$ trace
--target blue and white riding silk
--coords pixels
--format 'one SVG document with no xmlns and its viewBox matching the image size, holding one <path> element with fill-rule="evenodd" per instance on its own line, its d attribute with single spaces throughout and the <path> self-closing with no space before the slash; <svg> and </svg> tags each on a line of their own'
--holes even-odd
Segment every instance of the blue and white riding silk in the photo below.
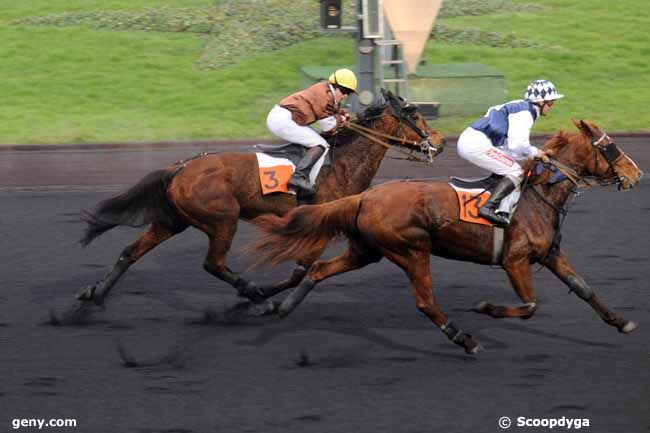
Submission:
<svg viewBox="0 0 650 433">
<path fill-rule="evenodd" d="M 495 146 L 500 148 L 515 160 L 522 160 L 536 156 L 540 150 L 530 144 L 530 132 L 540 113 L 539 108 L 530 101 L 520 100 L 514 100 L 501 105 L 490 107 L 484 117 L 472 123 L 470 127 L 485 134 Z"/>
</svg>

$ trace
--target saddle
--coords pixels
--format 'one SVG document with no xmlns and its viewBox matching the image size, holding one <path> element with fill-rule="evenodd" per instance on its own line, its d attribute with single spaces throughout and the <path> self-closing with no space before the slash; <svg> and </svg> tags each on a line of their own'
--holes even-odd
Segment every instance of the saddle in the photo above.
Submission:
<svg viewBox="0 0 650 433">
<path fill-rule="evenodd" d="M 269 144 L 256 144 L 255 148 L 261 152 L 275 158 L 284 158 L 290 160 L 295 166 L 300 161 L 306 152 L 306 148 L 301 145 L 293 143 L 285 143 L 277 145 Z M 323 166 L 331 166 L 331 157 L 332 153 L 331 151 L 326 154 L 323 162 Z"/>
<path fill-rule="evenodd" d="M 277 145 L 259 144 L 255 146 L 258 160 L 260 181 L 263 195 L 280 192 L 294 194 L 296 193 L 288 188 L 288 182 L 293 173 L 295 167 L 304 156 L 306 152 L 306 148 L 302 145 L 291 143 Z M 331 153 L 331 149 L 323 158 L 323 164 L 319 167 L 312 168 L 311 177 L 317 176 L 324 166 L 331 166 L 332 162 Z M 299 193 L 297 196 L 298 204 L 313 204 L 316 197 L 315 195 L 306 195 Z M 315 174 L 314 175 L 314 170 L 318 170 Z"/>
<path fill-rule="evenodd" d="M 450 183 L 455 186 L 459 188 L 466 189 L 480 189 L 489 191 L 499 183 L 503 176 L 494 173 L 482 178 L 465 179 L 452 176 L 450 178 Z"/>
</svg>

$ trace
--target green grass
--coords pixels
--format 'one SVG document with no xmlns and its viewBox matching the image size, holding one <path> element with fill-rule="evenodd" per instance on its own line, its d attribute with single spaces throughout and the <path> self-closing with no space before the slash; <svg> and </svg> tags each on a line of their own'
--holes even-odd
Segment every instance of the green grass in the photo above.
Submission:
<svg viewBox="0 0 650 433">
<path fill-rule="evenodd" d="M 650 34 L 646 31 L 650 22 L 646 17 L 647 3 L 643 0 L 629 0 L 625 2 L 614 2 L 603 0 L 579 0 L 571 1 L 548 0 L 535 2 L 548 6 L 533 14 L 505 14 L 452 18 L 445 23 L 458 28 L 475 26 L 488 31 L 501 31 L 507 29 L 516 35 L 528 38 L 534 37 L 544 45 L 543 49 L 511 49 L 429 43 L 426 50 L 426 57 L 431 62 L 479 62 L 489 64 L 504 72 L 508 79 L 508 89 L 510 98 L 520 98 L 529 80 L 539 77 L 553 81 L 566 98 L 558 102 L 549 116 L 536 124 L 535 131 L 553 131 L 561 127 L 569 127 L 571 116 L 592 119 L 608 130 L 650 130 L 650 111 L 645 108 L 650 102 L 650 91 L 646 84 L 650 71 Z M 460 131 L 469 118 L 445 121 L 445 129 Z"/>
<path fill-rule="evenodd" d="M 58 13 L 150 8 L 163 6 L 173 8 L 207 7 L 216 4 L 211 0 L 34 0 L 19 2 L 0 1 L 0 93 L 3 102 L 0 106 L 0 143 L 53 143 L 268 137 L 265 125 L 266 112 L 283 96 L 298 89 L 299 68 L 304 65 L 348 64 L 354 61 L 354 42 L 351 37 L 314 39 L 279 50 L 253 56 L 231 66 L 212 69 L 201 68 L 201 58 L 205 53 L 210 36 L 187 33 L 94 30 L 86 27 L 29 26 L 8 24 L 15 20 Z M 492 65 L 506 74 L 510 98 L 520 98 L 528 81 L 540 76 L 552 80 L 567 97 L 557 104 L 549 117 L 538 122 L 534 131 L 551 131 L 570 127 L 570 116 L 589 118 L 611 131 L 650 130 L 649 91 L 644 81 L 650 74 L 647 58 L 650 54 L 650 40 L 646 31 L 645 0 L 631 0 L 617 3 L 601 0 L 544 0 L 527 2 L 516 0 L 519 4 L 534 3 L 544 7 L 522 12 L 444 18 L 440 23 L 453 28 L 472 28 L 514 35 L 523 40 L 539 41 L 544 48 L 503 48 L 430 42 L 424 52 L 428 63 L 477 62 Z M 433 124 L 447 134 L 459 134 L 476 116 L 464 118 L 441 118 Z"/>
<path fill-rule="evenodd" d="M 41 16 L 55 14 L 74 12 L 83 12 L 99 10 L 113 10 L 136 9 L 159 7 L 174 7 L 183 8 L 207 6 L 215 5 L 219 1 L 215 0 L 102 0 L 26 0 L 22 1 L 8 0 L 0 0 L 0 21 L 8 21 L 35 16 Z"/>
</svg>

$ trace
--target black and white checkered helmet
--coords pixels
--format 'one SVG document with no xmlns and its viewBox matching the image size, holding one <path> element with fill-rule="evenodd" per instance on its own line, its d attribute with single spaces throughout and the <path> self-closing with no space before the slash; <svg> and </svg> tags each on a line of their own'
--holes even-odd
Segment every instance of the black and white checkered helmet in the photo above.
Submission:
<svg viewBox="0 0 650 433">
<path fill-rule="evenodd" d="M 529 84 L 524 94 L 524 99 L 529 101 L 534 102 L 550 101 L 559 99 L 564 97 L 564 95 L 558 93 L 555 86 L 552 82 L 545 80 L 535 80 Z"/>
</svg>

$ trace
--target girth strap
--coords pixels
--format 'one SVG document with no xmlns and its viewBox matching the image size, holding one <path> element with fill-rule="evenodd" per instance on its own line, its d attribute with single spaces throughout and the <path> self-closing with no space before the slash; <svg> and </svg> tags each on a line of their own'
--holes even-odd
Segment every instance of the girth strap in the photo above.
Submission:
<svg viewBox="0 0 650 433">
<path fill-rule="evenodd" d="M 491 265 L 501 265 L 502 255 L 503 251 L 504 237 L 504 228 L 495 225 L 493 228 L 493 249 Z"/>
</svg>

